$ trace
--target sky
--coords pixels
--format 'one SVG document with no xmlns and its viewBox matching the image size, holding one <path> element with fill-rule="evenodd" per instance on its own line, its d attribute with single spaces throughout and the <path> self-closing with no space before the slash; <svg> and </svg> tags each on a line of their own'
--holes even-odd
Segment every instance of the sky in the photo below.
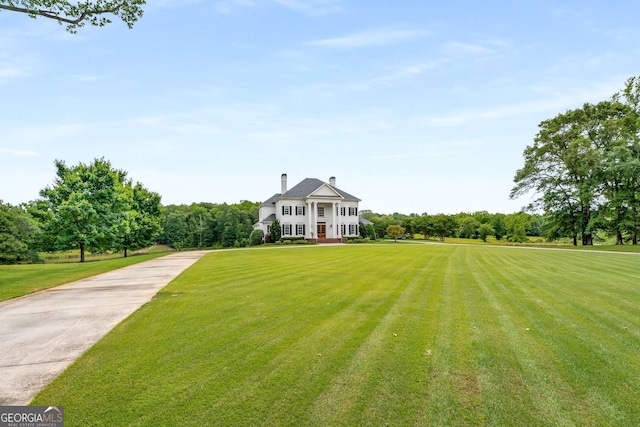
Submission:
<svg viewBox="0 0 640 427">
<path fill-rule="evenodd" d="M 53 21 L 5 11 L 0 11 L 0 200 L 13 205 L 38 199 L 40 190 L 54 182 L 56 158 L 70 166 L 103 157 L 147 188 L 162 195 L 162 204 L 236 203 L 242 200 L 263 201 L 280 191 L 280 174 L 287 173 L 290 187 L 305 178 L 335 179 L 337 187 L 361 199 L 360 208 L 382 213 L 516 212 L 533 200 L 533 195 L 509 200 L 515 172 L 523 166 L 523 149 L 533 142 L 540 122 L 581 105 L 606 100 L 623 88 L 626 79 L 640 74 L 640 3 L 635 0 L 604 1 L 539 1 L 309 0 L 148 0 L 143 18 L 130 30 L 120 19 L 102 28 L 84 27 L 75 36 Z"/>
</svg>

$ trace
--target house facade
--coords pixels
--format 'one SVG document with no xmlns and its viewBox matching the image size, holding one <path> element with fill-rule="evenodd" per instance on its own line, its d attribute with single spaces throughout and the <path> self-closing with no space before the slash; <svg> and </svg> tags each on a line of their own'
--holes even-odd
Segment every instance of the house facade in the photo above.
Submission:
<svg viewBox="0 0 640 427">
<path fill-rule="evenodd" d="M 328 183 L 314 178 L 307 178 L 289 189 L 287 182 L 287 174 L 282 174 L 281 179 L 281 192 L 272 196 L 261 205 L 259 211 L 259 221 L 254 225 L 254 229 L 261 229 L 267 236 L 270 232 L 269 228 L 276 219 L 280 223 L 282 238 L 298 237 L 321 242 L 333 242 L 342 241 L 342 237 L 358 236 L 360 231 L 359 198 L 335 187 L 335 177 L 331 177 Z"/>
</svg>

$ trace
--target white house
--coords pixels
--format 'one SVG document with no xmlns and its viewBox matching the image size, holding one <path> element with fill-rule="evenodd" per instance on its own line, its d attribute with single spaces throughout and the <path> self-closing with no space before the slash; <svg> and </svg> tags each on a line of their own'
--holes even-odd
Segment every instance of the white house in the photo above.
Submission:
<svg viewBox="0 0 640 427">
<path fill-rule="evenodd" d="M 272 196 L 261 205 L 259 211 L 259 221 L 254 225 L 254 229 L 261 229 L 267 236 L 271 225 L 276 219 L 281 225 L 282 237 L 300 237 L 321 242 L 340 242 L 344 236 L 359 236 L 360 219 L 358 206 L 360 199 L 335 187 L 335 177 L 331 177 L 327 183 L 315 178 L 306 178 L 289 190 L 287 184 L 287 174 L 281 174 L 281 192 Z"/>
</svg>

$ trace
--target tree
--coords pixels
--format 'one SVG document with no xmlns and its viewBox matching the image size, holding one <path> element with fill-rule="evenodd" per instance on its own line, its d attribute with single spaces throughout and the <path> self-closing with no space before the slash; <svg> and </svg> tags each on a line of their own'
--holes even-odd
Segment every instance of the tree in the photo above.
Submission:
<svg viewBox="0 0 640 427">
<path fill-rule="evenodd" d="M 186 242 L 189 234 L 187 220 L 186 221 L 188 206 L 182 205 L 170 205 L 162 208 L 163 215 L 162 232 L 158 239 L 159 242 L 170 246 L 177 249 L 182 249 L 189 246 Z"/>
<path fill-rule="evenodd" d="M 477 239 L 478 237 L 478 229 L 480 224 L 474 217 L 465 214 L 459 221 L 458 237 L 464 238 Z"/>
<path fill-rule="evenodd" d="M 75 2 L 64 0 L 0 0 L 0 10 L 22 13 L 32 18 L 42 17 L 54 20 L 61 24 L 66 24 L 69 33 L 76 33 L 78 28 L 82 27 L 87 23 L 94 26 L 103 26 L 112 22 L 108 17 L 112 15 L 118 17 L 131 29 L 134 24 L 143 14 L 142 5 L 146 4 L 146 0 L 109 0 L 79 1 Z"/>
<path fill-rule="evenodd" d="M 533 144 L 524 150 L 525 166 L 517 172 L 514 180 L 516 184 L 511 193 L 512 199 L 533 190 L 540 195 L 531 207 L 541 207 L 545 212 L 553 214 L 548 217 L 554 221 L 558 231 L 572 234 L 575 243 L 577 234 L 581 233 L 583 245 L 591 245 L 593 241 L 593 222 L 599 195 L 601 163 L 601 147 L 606 144 L 609 133 L 603 131 L 603 123 L 618 114 L 619 103 L 603 102 L 597 105 L 585 104 L 582 108 L 568 111 L 542 123 Z"/>
<path fill-rule="evenodd" d="M 4 204 L 0 199 L 0 264 L 12 264 L 22 262 L 40 262 L 41 258 L 36 249 L 40 230 L 36 223 L 24 209 L 7 204 Z"/>
<path fill-rule="evenodd" d="M 32 205 L 32 212 L 40 219 L 45 236 L 44 243 L 48 251 L 80 249 L 80 262 L 85 262 L 85 251 L 102 252 L 110 250 L 140 247 L 148 244 L 158 230 L 159 196 L 145 189 L 140 183 L 134 187 L 126 180 L 127 172 L 113 168 L 110 162 L 103 158 L 96 159 L 90 164 L 80 163 L 73 167 L 67 167 L 63 161 L 55 160 L 56 176 L 54 184 L 40 191 L 41 198 Z"/>
<path fill-rule="evenodd" d="M 583 245 L 592 245 L 596 232 L 603 231 L 615 237 L 617 244 L 624 244 L 625 236 L 637 244 L 637 234 L 640 229 L 640 127 L 640 79 L 635 77 L 628 80 L 623 90 L 615 94 L 608 100 L 593 104 L 587 104 L 542 122 L 533 144 L 524 150 L 525 166 L 516 173 L 514 180 L 516 184 L 511 193 L 512 198 L 531 191 L 537 192 L 538 197 L 529 207 L 542 209 L 545 213 L 543 225 L 548 238 L 571 237 L 576 246 L 580 235 Z M 534 232 L 539 232 L 539 224 L 533 224 Z"/>
<path fill-rule="evenodd" d="M 280 240 L 282 233 L 281 225 L 280 224 L 278 220 L 274 220 L 270 227 L 269 226 L 270 238 L 271 242 L 275 242 Z"/>
<path fill-rule="evenodd" d="M 494 230 L 494 235 L 496 240 L 500 240 L 505 234 L 505 227 L 504 222 L 505 214 L 497 213 L 492 215 L 490 222 L 490 224 Z"/>
<path fill-rule="evenodd" d="M 375 229 L 372 224 L 366 224 L 360 223 L 360 228 L 362 237 L 367 238 L 371 240 L 376 240 L 376 234 Z"/>
<path fill-rule="evenodd" d="M 128 209 L 123 213 L 119 226 L 120 231 L 115 244 L 114 249 L 123 250 L 125 258 L 128 256 L 128 250 L 135 250 L 147 247 L 154 243 L 156 238 L 161 231 L 161 196 L 157 193 L 147 190 L 140 182 L 133 186 L 131 180 L 125 183 L 121 196 L 125 199 L 124 203 Z"/>
<path fill-rule="evenodd" d="M 398 238 L 403 236 L 405 232 L 405 228 L 399 225 L 389 225 L 386 230 L 386 234 L 390 237 L 394 239 L 396 242 Z"/>
<path fill-rule="evenodd" d="M 487 237 L 491 235 L 494 235 L 495 231 L 491 225 L 487 223 L 483 223 L 478 227 L 477 232 L 480 239 L 485 242 L 487 241 Z"/>
<path fill-rule="evenodd" d="M 442 214 L 437 214 L 432 217 L 431 222 L 431 228 L 434 235 L 439 237 L 440 241 L 443 242 L 445 241 L 445 237 L 450 236 L 454 233 L 458 224 L 456 220 L 453 216 Z"/>
<path fill-rule="evenodd" d="M 528 240 L 526 233 L 529 221 L 529 216 L 523 212 L 506 215 L 505 219 L 506 237 L 508 242 L 527 242 Z"/>
</svg>

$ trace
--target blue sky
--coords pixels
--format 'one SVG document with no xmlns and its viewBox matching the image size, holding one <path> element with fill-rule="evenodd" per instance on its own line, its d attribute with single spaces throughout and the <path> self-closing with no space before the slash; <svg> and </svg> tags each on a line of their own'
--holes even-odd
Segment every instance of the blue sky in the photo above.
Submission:
<svg viewBox="0 0 640 427">
<path fill-rule="evenodd" d="M 288 173 L 290 186 L 309 176 L 325 180 L 335 175 L 338 187 L 362 199 L 361 208 L 383 213 L 453 213 L 463 211 L 515 212 L 531 199 L 508 200 L 514 174 L 522 164 L 522 152 L 535 136 L 539 122 L 587 102 L 603 101 L 622 88 L 626 79 L 640 73 L 640 3 L 633 1 L 450 1 L 446 2 L 361 0 L 148 0 L 143 18 L 130 30 L 119 20 L 103 28 L 83 28 L 74 36 L 54 22 L 0 11 L 0 199 L 15 204 L 32 200 L 54 179 L 54 158 L 71 165 L 103 157 L 163 197 L 163 203 L 262 201 L 279 191 L 281 173 Z"/>
</svg>

